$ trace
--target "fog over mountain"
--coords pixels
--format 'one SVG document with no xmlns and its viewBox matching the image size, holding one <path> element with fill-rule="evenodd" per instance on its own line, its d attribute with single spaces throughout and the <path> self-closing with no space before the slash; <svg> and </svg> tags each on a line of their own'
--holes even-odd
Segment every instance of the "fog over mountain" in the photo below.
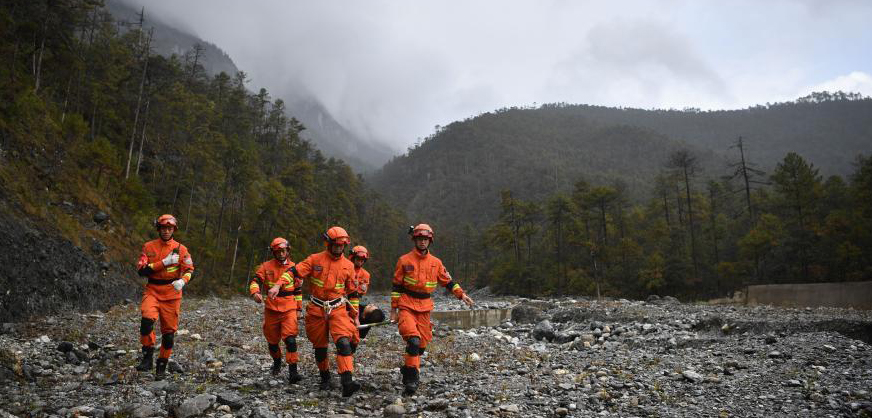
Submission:
<svg viewBox="0 0 872 418">
<path fill-rule="evenodd" d="M 144 4 L 154 14 L 222 47 L 251 76 L 253 85 L 263 85 L 277 96 L 310 93 L 342 126 L 368 142 L 385 144 L 398 153 L 439 126 L 500 107 L 555 102 L 634 107 L 728 109 L 795 99 L 813 91 L 842 90 L 872 94 L 872 57 L 860 51 L 872 51 L 872 31 L 866 23 L 872 15 L 872 3 L 861 1 L 784 0 L 765 2 L 704 3 L 682 0 L 659 2 L 630 1 L 621 3 L 541 1 L 409 2 L 318 2 L 278 1 L 253 3 L 226 1 L 160 1 L 124 0 L 139 7 Z"/>
</svg>

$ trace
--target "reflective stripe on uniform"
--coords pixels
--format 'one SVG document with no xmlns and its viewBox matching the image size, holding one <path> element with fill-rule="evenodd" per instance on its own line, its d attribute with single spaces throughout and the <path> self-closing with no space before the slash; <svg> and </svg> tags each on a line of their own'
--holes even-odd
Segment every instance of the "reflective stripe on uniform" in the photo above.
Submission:
<svg viewBox="0 0 872 418">
<path fill-rule="evenodd" d="M 343 283 L 336 283 L 335 288 L 336 289 L 343 289 L 345 288 L 345 284 Z"/>
<path fill-rule="evenodd" d="M 320 287 L 323 287 L 324 284 L 323 281 L 315 278 L 313 278 L 311 279 L 314 284 Z"/>
<path fill-rule="evenodd" d="M 437 282 L 433 281 L 435 282 L 427 282 L 425 285 L 425 287 L 429 288 L 433 288 L 437 287 Z"/>
<path fill-rule="evenodd" d="M 451 289 L 452 290 L 459 288 L 461 286 L 457 283 L 454 283 L 454 284 Z"/>
<path fill-rule="evenodd" d="M 170 266 L 172 267 L 167 267 L 166 270 L 168 272 L 174 272 L 179 270 L 179 266 Z"/>
<path fill-rule="evenodd" d="M 418 283 L 417 279 L 407 276 L 406 276 L 403 278 L 404 282 L 414 285 Z"/>
</svg>

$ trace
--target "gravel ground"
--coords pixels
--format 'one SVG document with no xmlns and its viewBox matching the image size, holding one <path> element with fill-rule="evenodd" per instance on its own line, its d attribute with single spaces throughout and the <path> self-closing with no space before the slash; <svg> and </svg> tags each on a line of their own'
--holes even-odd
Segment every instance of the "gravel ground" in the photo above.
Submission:
<svg viewBox="0 0 872 418">
<path fill-rule="evenodd" d="M 262 307 L 246 299 L 185 299 L 173 357 L 180 369 L 161 382 L 133 369 L 140 356 L 138 342 L 139 312 L 137 303 L 115 306 L 107 312 L 53 316 L 29 323 L 3 324 L 0 337 L 0 416 L 89 416 L 93 417 L 204 416 L 225 417 L 464 416 L 700 416 L 872 416 L 872 312 L 832 309 L 755 308 L 682 304 L 669 297 L 645 301 L 616 301 L 499 299 L 483 292 L 474 295 L 481 306 L 496 308 L 514 306 L 512 322 L 460 331 L 437 326 L 435 339 L 422 360 L 422 383 L 416 396 L 402 398 L 399 371 L 404 345 L 392 326 L 376 327 L 357 352 L 355 376 L 365 387 L 347 400 L 338 391 L 320 392 L 311 346 L 304 337 L 299 338 L 303 381 L 293 386 L 268 374 L 270 361 L 261 332 Z M 458 310 L 459 303 L 439 296 L 437 307 Z M 369 300 L 386 307 L 387 296 L 375 296 Z"/>
</svg>

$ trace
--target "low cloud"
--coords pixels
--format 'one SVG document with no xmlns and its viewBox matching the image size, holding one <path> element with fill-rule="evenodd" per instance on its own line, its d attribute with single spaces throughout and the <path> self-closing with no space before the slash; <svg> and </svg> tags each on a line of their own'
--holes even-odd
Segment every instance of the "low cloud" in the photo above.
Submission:
<svg viewBox="0 0 872 418">
<path fill-rule="evenodd" d="M 275 98 L 306 94 L 315 97 L 341 123 L 361 137 L 403 152 L 409 144 L 433 132 L 433 127 L 499 108 L 550 102 L 563 102 L 651 108 L 735 108 L 761 103 L 795 99 L 805 87 L 869 92 L 868 74 L 872 71 L 872 55 L 858 52 L 872 50 L 872 30 L 867 23 L 872 16 L 872 2 L 859 1 L 827 2 L 803 0 L 700 2 L 690 0 L 630 1 L 620 3 L 500 0 L 404 2 L 382 0 L 322 2 L 290 1 L 239 2 L 230 0 L 124 0 L 179 25 L 226 50 L 239 67 L 250 74 L 253 87 L 267 87 Z M 829 80 L 833 74 L 848 74 Z"/>
</svg>

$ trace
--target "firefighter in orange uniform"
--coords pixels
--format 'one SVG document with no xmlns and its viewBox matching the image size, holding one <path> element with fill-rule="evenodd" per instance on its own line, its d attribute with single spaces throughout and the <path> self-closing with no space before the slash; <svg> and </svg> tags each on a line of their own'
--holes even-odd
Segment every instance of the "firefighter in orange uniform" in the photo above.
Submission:
<svg viewBox="0 0 872 418">
<path fill-rule="evenodd" d="M 352 339 L 356 332 L 355 326 L 357 315 L 356 307 L 347 308 L 346 294 L 356 292 L 354 269 L 353 263 L 343 256 L 345 247 L 351 240 L 343 228 L 336 226 L 330 228 L 322 236 L 327 247 L 325 251 L 311 255 L 291 268 L 294 276 L 308 281 L 310 297 L 305 314 L 305 328 L 308 339 L 312 342 L 321 379 L 320 388 L 325 391 L 333 387 L 327 358 L 328 336 L 332 337 L 337 350 L 336 361 L 342 384 L 342 396 L 349 397 L 360 388 L 360 383 L 353 381 L 353 354 L 351 345 Z"/>
<path fill-rule="evenodd" d="M 417 390 L 419 379 L 420 356 L 432 339 L 432 325 L 430 321 L 430 313 L 433 308 L 432 294 L 438 285 L 446 287 L 459 299 L 471 307 L 475 302 L 463 292 L 459 284 L 454 282 L 440 260 L 429 252 L 429 247 L 433 241 L 433 230 L 428 224 L 420 224 L 409 229 L 415 245 L 413 250 L 398 259 L 393 280 L 393 290 L 391 296 L 391 321 L 398 321 L 399 333 L 407 343 L 404 364 L 401 368 L 402 380 L 405 387 L 404 394 L 411 395 Z"/>
<path fill-rule="evenodd" d="M 368 251 L 364 246 L 358 245 L 353 247 L 348 257 L 353 264 L 356 279 L 357 291 L 348 293 L 349 305 L 349 314 L 352 315 L 352 310 L 359 314 L 354 317 L 358 319 L 355 323 L 356 327 L 360 325 L 360 301 L 367 291 L 370 281 L 370 274 L 363 266 L 369 257 Z M 352 338 L 352 353 L 356 351 L 361 339 L 360 333 L 355 326 L 355 333 Z"/>
<path fill-rule="evenodd" d="M 168 361 L 173 349 L 175 331 L 177 330 L 182 296 L 182 288 L 190 281 L 194 268 L 192 258 L 186 247 L 173 239 L 173 235 L 177 228 L 177 221 L 174 216 L 167 214 L 160 216 L 155 222 L 160 238 L 144 243 L 137 265 L 139 275 L 149 278 L 141 302 L 140 340 L 142 345 L 143 357 L 136 369 L 140 371 L 150 371 L 153 366 L 153 354 L 155 341 L 154 324 L 159 318 L 162 337 L 160 350 L 156 365 L 156 379 L 160 380 L 164 378 Z"/>
<path fill-rule="evenodd" d="M 264 312 L 263 332 L 268 344 L 268 351 L 273 360 L 271 371 L 272 375 L 278 375 L 282 367 L 281 353 L 279 343 L 284 342 L 286 350 L 285 360 L 288 365 L 288 381 L 293 384 L 302 380 L 297 368 L 298 358 L 296 337 L 298 336 L 296 290 L 289 269 L 295 265 L 289 258 L 289 243 L 283 238 L 277 237 L 269 245 L 275 259 L 262 263 L 257 269 L 255 275 L 249 282 L 249 290 L 255 302 L 260 303 L 264 302 L 261 292 L 260 283 L 268 289 Z"/>
</svg>

